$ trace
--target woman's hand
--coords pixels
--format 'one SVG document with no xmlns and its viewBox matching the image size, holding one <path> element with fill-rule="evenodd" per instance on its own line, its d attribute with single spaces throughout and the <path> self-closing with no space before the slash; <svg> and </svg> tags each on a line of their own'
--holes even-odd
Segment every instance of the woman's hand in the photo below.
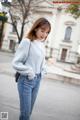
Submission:
<svg viewBox="0 0 80 120">
<path fill-rule="evenodd" d="M 34 79 L 35 75 L 36 74 L 32 71 L 31 70 L 28 74 L 28 79 L 30 80 Z"/>
</svg>

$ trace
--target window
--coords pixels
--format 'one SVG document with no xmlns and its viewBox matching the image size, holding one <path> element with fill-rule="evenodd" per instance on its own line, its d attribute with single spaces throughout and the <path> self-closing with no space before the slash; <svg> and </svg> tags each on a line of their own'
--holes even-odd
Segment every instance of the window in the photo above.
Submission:
<svg viewBox="0 0 80 120">
<path fill-rule="evenodd" d="M 71 37 L 72 28 L 70 26 L 68 27 L 67 27 L 65 32 L 65 36 L 64 40 L 67 41 L 69 41 Z"/>
</svg>

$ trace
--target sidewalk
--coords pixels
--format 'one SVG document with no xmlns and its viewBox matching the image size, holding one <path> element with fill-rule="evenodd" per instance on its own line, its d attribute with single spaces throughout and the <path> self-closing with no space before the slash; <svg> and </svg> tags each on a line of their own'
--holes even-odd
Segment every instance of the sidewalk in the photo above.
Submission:
<svg viewBox="0 0 80 120">
<path fill-rule="evenodd" d="M 70 68 L 71 66 L 67 64 L 62 63 L 58 63 L 56 62 L 55 64 L 47 63 L 47 68 L 48 74 L 46 76 L 47 79 L 58 80 L 65 82 L 71 83 L 74 84 L 80 85 L 80 74 L 77 74 L 71 71 L 70 72 Z M 7 74 L 11 76 L 14 76 L 15 70 L 12 68 L 11 63 L 1 63 L 0 66 L 0 73 Z"/>
<path fill-rule="evenodd" d="M 48 73 L 48 78 L 52 78 L 50 79 L 54 78 L 55 80 L 59 80 L 65 82 L 72 83 L 73 84 L 80 85 L 80 74 L 79 74 L 73 70 L 71 68 L 72 65 L 70 64 L 58 62 L 56 62 L 53 64 L 48 63 L 47 68 L 49 75 Z"/>
<path fill-rule="evenodd" d="M 40 87 L 38 96 L 35 104 L 31 118 L 31 120 L 80 120 L 80 87 L 71 85 L 72 84 L 65 84 L 61 82 L 45 79 L 43 81 L 42 79 L 41 85 Z M 13 77 L 4 74 L 0 74 L 0 115 L 2 111 L 3 112 L 7 112 L 8 114 L 8 119 L 0 119 L 3 120 L 19 120 L 19 98 L 17 88 L 17 84 L 15 82 Z"/>
<path fill-rule="evenodd" d="M 70 71 L 70 66 L 69 66 L 65 64 L 64 65 L 61 63 L 59 64 L 57 63 L 53 65 L 48 64 L 47 66 L 48 70 L 48 73 L 62 75 L 68 77 L 70 77 L 78 79 L 80 78 L 80 74 L 74 73 L 72 72 L 74 71 Z"/>
<path fill-rule="evenodd" d="M 36 103 L 35 104 L 32 116 L 31 115 L 31 120 L 80 120 L 80 86 L 72 85 L 74 83 L 75 84 L 80 85 L 80 75 L 67 71 L 69 70 L 71 66 L 67 64 L 59 63 L 55 62 L 55 64 L 52 64 L 48 62 L 47 65 L 48 74 L 44 80 L 42 80 L 41 85 Z M 14 77 L 13 77 L 15 72 L 11 65 L 11 60 L 12 55 L 10 53 L 11 58 L 9 63 L 7 58 L 5 61 L 2 61 L 4 58 L 3 56 L 0 64 L 0 115 L 2 111 L 3 112 L 8 112 L 8 119 L 6 120 L 18 120 L 19 118 L 19 98 L 17 89 L 17 85 L 15 82 Z M 71 84 L 66 84 L 66 82 L 71 83 L 73 83 Z M 62 82 L 57 82 L 60 81 Z M 4 62 L 6 61 L 6 63 Z M 65 85 L 64 83 L 65 81 Z M 0 120 L 2 120 L 1 118 Z"/>
<path fill-rule="evenodd" d="M 64 82 L 66 82 L 74 84 L 80 85 L 80 73 L 73 69 L 71 68 L 74 68 L 74 65 L 66 63 L 56 62 L 55 60 L 53 63 L 53 60 L 49 60 L 48 62 L 47 60 L 47 68 L 48 74 L 46 75 L 46 79 L 58 80 Z M 15 71 L 14 70 L 12 67 L 11 62 L 12 57 L 13 59 L 14 54 L 9 52 L 10 53 L 6 52 L 0 51 L 1 56 L 7 56 L 8 58 L 8 55 L 11 59 L 5 63 L 6 62 L 1 62 L 0 65 L 0 73 L 5 74 L 12 76 L 14 76 Z M 7 57 L 3 58 L 6 59 L 6 58 Z"/>
</svg>

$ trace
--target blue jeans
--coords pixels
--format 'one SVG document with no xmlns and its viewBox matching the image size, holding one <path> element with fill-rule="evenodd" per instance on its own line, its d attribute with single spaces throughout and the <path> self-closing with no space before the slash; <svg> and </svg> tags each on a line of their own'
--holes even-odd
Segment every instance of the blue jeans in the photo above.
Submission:
<svg viewBox="0 0 80 120">
<path fill-rule="evenodd" d="M 41 74 L 37 74 L 35 78 L 33 80 L 29 80 L 27 76 L 20 75 L 18 82 L 18 89 L 20 101 L 20 115 L 19 120 L 30 120 L 30 118 L 33 108 L 37 95 L 40 84 L 41 76 Z"/>
</svg>

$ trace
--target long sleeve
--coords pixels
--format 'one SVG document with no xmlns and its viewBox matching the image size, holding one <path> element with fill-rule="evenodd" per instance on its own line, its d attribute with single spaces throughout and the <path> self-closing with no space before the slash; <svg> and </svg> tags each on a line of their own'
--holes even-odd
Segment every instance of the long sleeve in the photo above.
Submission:
<svg viewBox="0 0 80 120">
<path fill-rule="evenodd" d="M 32 69 L 31 66 L 27 65 L 24 65 L 24 61 L 27 59 L 29 50 L 30 42 L 31 41 L 27 40 L 23 39 L 19 45 L 16 52 L 13 60 L 12 63 L 13 68 L 20 73 L 25 75 L 30 73 L 34 71 Z"/>
<path fill-rule="evenodd" d="M 41 71 L 42 79 L 47 73 L 47 69 L 46 62 L 45 58 L 44 58 L 42 66 L 42 73 Z"/>
</svg>

